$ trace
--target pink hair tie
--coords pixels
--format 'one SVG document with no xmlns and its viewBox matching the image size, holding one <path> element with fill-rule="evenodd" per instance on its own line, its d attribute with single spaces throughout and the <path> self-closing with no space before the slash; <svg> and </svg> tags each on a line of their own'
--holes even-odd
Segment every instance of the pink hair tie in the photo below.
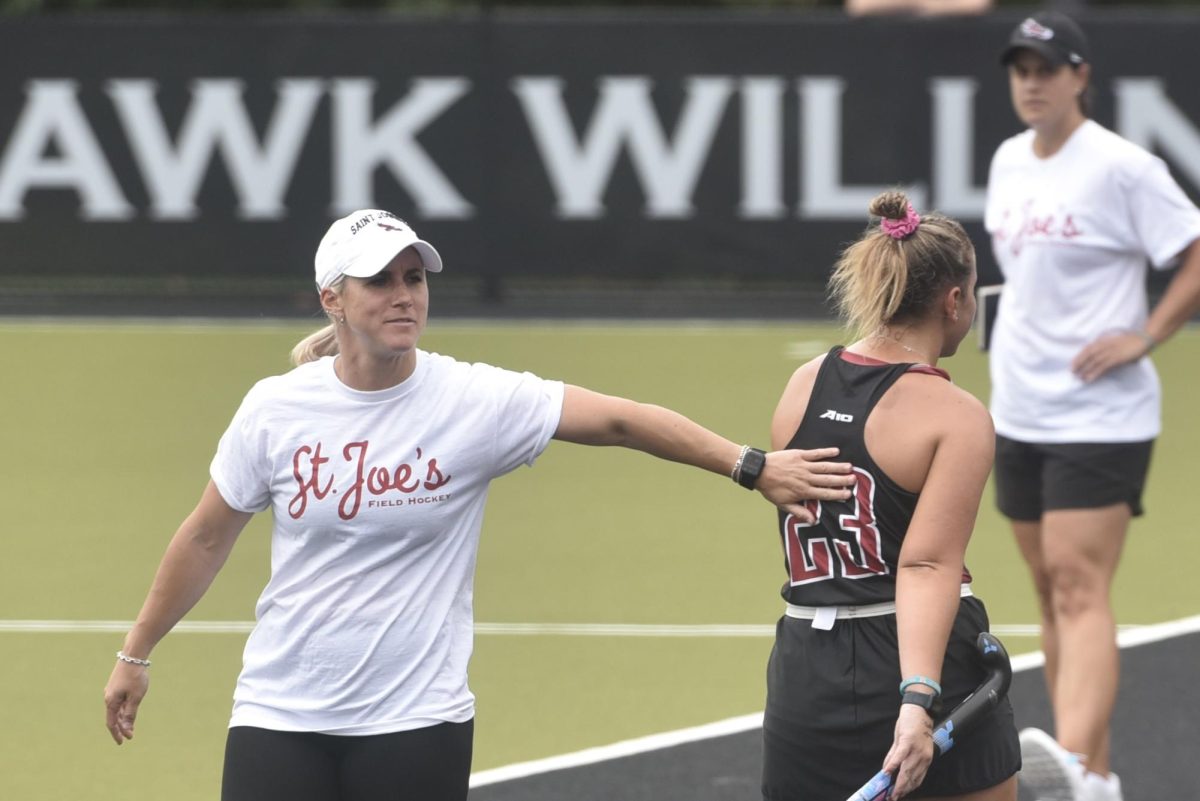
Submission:
<svg viewBox="0 0 1200 801">
<path fill-rule="evenodd" d="M 900 220 L 889 219 L 885 217 L 881 219 L 881 228 L 890 237 L 897 240 L 905 238 L 915 232 L 920 224 L 921 218 L 910 203 L 908 203 L 905 218 Z"/>
</svg>

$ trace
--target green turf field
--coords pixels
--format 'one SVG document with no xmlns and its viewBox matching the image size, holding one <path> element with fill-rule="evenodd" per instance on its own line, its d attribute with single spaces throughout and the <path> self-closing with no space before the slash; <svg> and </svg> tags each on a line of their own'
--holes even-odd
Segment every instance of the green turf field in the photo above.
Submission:
<svg viewBox="0 0 1200 801">
<path fill-rule="evenodd" d="M 286 370 L 286 353 L 311 325 L 164 325 L 9 322 L 0 324 L 0 374 L 6 377 L 0 432 L 6 546 L 0 572 L 0 677 L 20 712 L 0 736 L 0 799 L 158 799 L 208 801 L 217 797 L 223 739 L 244 634 L 175 632 L 154 653 L 153 683 L 133 742 L 117 749 L 104 730 L 101 693 L 123 635 L 111 631 L 13 632 L 16 620 L 127 621 L 136 614 L 165 543 L 200 494 L 213 448 L 245 390 L 260 376 Z M 533 469 L 523 469 L 495 484 L 484 530 L 476 595 L 477 619 L 487 623 L 771 624 L 780 612 L 781 559 L 771 506 L 722 478 L 621 451 L 554 443 Z M 485 769 L 760 710 L 769 637 L 616 637 L 482 634 L 478 636 L 471 681 L 478 698 L 476 769 Z M 736 440 L 764 444 L 776 397 L 796 364 L 832 345 L 838 333 L 829 326 L 448 324 L 434 321 L 423 346 L 673 407 Z M 1157 446 L 1144 520 L 1136 522 L 1116 589 L 1121 624 L 1152 623 L 1200 613 L 1189 570 L 1200 555 L 1187 498 L 1200 431 L 1194 412 L 1194 365 L 1200 362 L 1200 334 L 1188 330 L 1154 355 L 1166 386 L 1165 436 Z M 1036 623 L 1028 582 L 1004 526 L 986 501 L 968 558 L 995 625 Z M 269 521 L 261 516 L 248 528 L 213 588 L 188 621 L 247 621 L 267 572 Z M 986 362 L 969 341 L 962 355 L 943 363 L 961 385 L 986 398 Z M 1035 639 L 1006 637 L 1013 653 L 1034 649 Z"/>
</svg>

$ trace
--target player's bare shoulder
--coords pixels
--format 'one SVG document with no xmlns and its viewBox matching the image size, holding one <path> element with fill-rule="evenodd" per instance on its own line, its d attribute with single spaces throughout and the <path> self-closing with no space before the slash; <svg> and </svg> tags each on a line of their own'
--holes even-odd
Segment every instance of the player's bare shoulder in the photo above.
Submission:
<svg viewBox="0 0 1200 801">
<path fill-rule="evenodd" d="M 797 368 L 793 373 L 788 385 L 789 387 L 806 384 L 811 387 L 827 355 L 823 353 L 811 359 Z"/>
<path fill-rule="evenodd" d="M 990 438 L 994 436 L 993 420 L 987 407 L 980 399 L 970 392 L 950 382 L 945 387 L 947 413 L 951 415 L 955 423 L 979 428 L 981 432 Z"/>
<path fill-rule="evenodd" d="M 786 443 L 799 426 L 807 407 L 820 368 L 827 354 L 821 354 L 802 365 L 794 371 L 782 393 L 772 420 L 772 444 L 778 448 L 779 443 Z"/>
<path fill-rule="evenodd" d="M 985 404 L 970 392 L 938 376 L 913 374 L 909 380 L 920 380 L 928 393 L 923 417 L 928 420 L 937 439 L 944 443 L 948 442 L 971 451 L 993 453 L 995 436 L 993 421 Z"/>
<path fill-rule="evenodd" d="M 806 404 L 817 377 L 820 368 L 826 358 L 826 354 L 822 354 L 797 367 L 790 377 L 782 393 L 780 404 L 802 402 Z"/>
<path fill-rule="evenodd" d="M 905 407 L 913 418 L 923 420 L 934 428 L 950 433 L 966 435 L 972 434 L 989 440 L 995 435 L 991 416 L 985 404 L 973 394 L 946 379 L 943 375 L 929 371 L 914 371 L 906 374 L 896 385 L 895 402 Z"/>
</svg>

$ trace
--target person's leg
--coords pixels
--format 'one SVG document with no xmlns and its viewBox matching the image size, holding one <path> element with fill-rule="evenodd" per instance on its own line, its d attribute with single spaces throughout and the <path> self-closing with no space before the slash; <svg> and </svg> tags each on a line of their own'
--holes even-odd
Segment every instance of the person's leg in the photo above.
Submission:
<svg viewBox="0 0 1200 801">
<path fill-rule="evenodd" d="M 1059 645 L 1051 593 L 1051 584 L 1043 552 L 1043 533 L 1041 521 L 1031 521 L 1011 520 L 1012 531 L 1020 552 L 1029 570 L 1038 604 L 1040 621 L 1040 637 L 1044 658 L 1044 675 L 1049 696 L 1053 704 L 1057 673 Z"/>
<path fill-rule="evenodd" d="M 925 801 L 1015 801 L 1018 797 L 1018 781 L 1017 776 L 1013 775 L 1003 782 L 986 789 L 961 795 L 951 796 L 930 797 Z"/>
<path fill-rule="evenodd" d="M 473 720 L 462 723 L 445 723 L 418 729 L 387 734 L 350 738 L 339 770 L 344 801 L 464 801 L 467 796 L 473 746 Z"/>
<path fill-rule="evenodd" d="M 1109 746 L 1108 729 L 1116 699 L 1119 671 L 1119 656 L 1115 636 L 1115 621 L 1110 601 L 1110 589 L 1129 526 L 1131 512 L 1129 504 L 1121 503 L 1101 508 L 1046 511 L 1042 525 L 1042 552 L 1049 584 L 1057 648 L 1053 695 L 1057 741 L 1067 750 L 1084 755 L 1088 770 L 1104 775 L 1109 772 Z"/>
<path fill-rule="evenodd" d="M 322 744 L 320 734 L 275 731 L 251 727 L 235 726 L 230 728 L 227 738 L 221 796 L 222 801 L 337 801 L 340 797 L 335 759 Z"/>
<path fill-rule="evenodd" d="M 998 435 L 996 439 L 994 476 L 997 506 L 1002 514 L 1009 519 L 1018 548 L 1029 570 L 1039 607 L 1042 649 L 1045 655 L 1044 673 L 1049 694 L 1053 700 L 1057 664 L 1058 642 L 1050 591 L 1050 579 L 1046 569 L 1043 548 L 1042 516 L 1044 511 L 1044 495 L 1047 476 L 1047 457 L 1040 445 L 1011 439 Z"/>
</svg>

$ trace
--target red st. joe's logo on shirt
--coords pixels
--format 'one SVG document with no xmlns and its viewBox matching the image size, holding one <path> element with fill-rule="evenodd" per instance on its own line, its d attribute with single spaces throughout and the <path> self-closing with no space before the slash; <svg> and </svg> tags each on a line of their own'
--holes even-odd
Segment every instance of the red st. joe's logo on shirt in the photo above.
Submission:
<svg viewBox="0 0 1200 801">
<path fill-rule="evenodd" d="M 1011 209 L 1005 209 L 1002 215 L 1001 226 L 993 236 L 998 246 L 1007 246 L 1014 256 L 1019 255 L 1026 244 L 1037 239 L 1046 240 L 1070 240 L 1080 236 L 1084 233 L 1076 223 L 1071 213 L 1063 209 L 1059 212 L 1039 215 L 1033 212 L 1033 200 L 1027 200 L 1015 215 Z"/>
<path fill-rule="evenodd" d="M 369 440 L 347 443 L 342 449 L 342 460 L 355 468 L 355 480 L 338 502 L 338 514 L 344 520 L 353 519 L 359 511 L 364 493 L 379 496 L 391 493 L 410 494 L 420 489 L 436 490 L 449 483 L 452 476 L 441 472 L 435 457 L 425 460 L 421 448 L 417 449 L 415 463 L 401 463 L 390 469 L 384 466 L 368 466 Z M 300 519 L 307 509 L 310 495 L 316 501 L 321 501 L 331 493 L 339 494 L 333 487 L 335 477 L 329 457 L 322 455 L 322 443 L 318 442 L 315 448 L 304 444 L 294 452 L 292 462 L 297 491 L 288 506 L 289 515 L 294 519 Z M 424 470 L 424 479 L 418 476 Z"/>
</svg>

